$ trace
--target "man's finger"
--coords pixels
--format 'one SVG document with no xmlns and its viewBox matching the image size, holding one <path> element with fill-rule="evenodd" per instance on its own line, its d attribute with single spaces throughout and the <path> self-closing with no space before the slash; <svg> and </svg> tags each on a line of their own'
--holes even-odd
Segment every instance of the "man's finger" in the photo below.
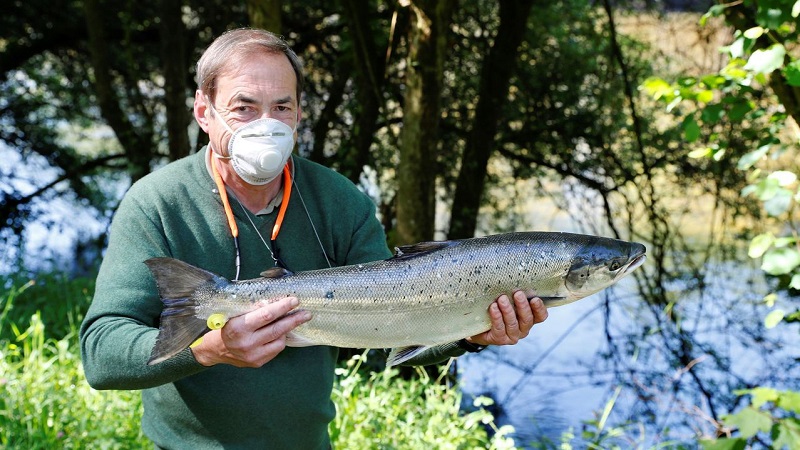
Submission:
<svg viewBox="0 0 800 450">
<path fill-rule="evenodd" d="M 498 298 L 497 303 L 502 313 L 504 325 L 504 337 L 508 339 L 511 343 L 515 343 L 520 338 L 520 327 L 515 308 L 507 295 L 503 295 Z"/>
<path fill-rule="evenodd" d="M 530 307 L 533 313 L 534 319 L 534 323 L 542 323 L 547 319 L 549 314 L 547 308 L 542 300 L 538 297 L 534 297 L 534 298 L 530 300 Z"/>
<path fill-rule="evenodd" d="M 515 307 L 520 325 L 520 329 L 527 334 L 527 332 L 533 326 L 535 318 L 531 303 L 529 304 L 527 297 L 523 291 L 516 291 L 513 296 Z"/>
</svg>

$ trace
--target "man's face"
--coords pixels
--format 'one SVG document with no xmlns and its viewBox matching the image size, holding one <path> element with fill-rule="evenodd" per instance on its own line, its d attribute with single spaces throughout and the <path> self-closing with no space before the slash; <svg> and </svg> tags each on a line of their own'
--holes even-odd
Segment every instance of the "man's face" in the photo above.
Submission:
<svg viewBox="0 0 800 450">
<path fill-rule="evenodd" d="M 301 116 L 299 100 L 296 96 L 296 77 L 292 67 L 285 55 L 258 53 L 243 59 L 244 62 L 221 74 L 216 80 L 217 90 L 213 105 L 219 114 L 216 118 L 208 106 L 209 98 L 206 94 L 198 90 L 195 99 L 194 111 L 197 122 L 208 135 L 211 149 L 223 156 L 228 156 L 228 145 L 231 135 L 220 121 L 224 121 L 234 131 L 243 125 L 259 118 L 271 118 L 280 120 L 294 129 Z"/>
</svg>

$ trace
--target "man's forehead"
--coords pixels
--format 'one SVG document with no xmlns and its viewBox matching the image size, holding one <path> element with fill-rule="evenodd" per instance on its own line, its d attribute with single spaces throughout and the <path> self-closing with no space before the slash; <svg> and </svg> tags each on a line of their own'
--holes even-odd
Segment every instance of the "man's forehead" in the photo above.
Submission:
<svg viewBox="0 0 800 450">
<path fill-rule="evenodd" d="M 270 102 L 290 102 L 295 100 L 297 81 L 295 72 L 285 55 L 279 54 L 261 54 L 259 58 L 242 61 L 242 64 L 233 64 L 229 70 L 222 71 L 217 78 L 216 83 L 217 96 L 224 91 L 228 99 L 250 103 L 263 101 L 265 96 L 269 97 Z M 272 59 L 267 61 L 264 57 Z"/>
</svg>

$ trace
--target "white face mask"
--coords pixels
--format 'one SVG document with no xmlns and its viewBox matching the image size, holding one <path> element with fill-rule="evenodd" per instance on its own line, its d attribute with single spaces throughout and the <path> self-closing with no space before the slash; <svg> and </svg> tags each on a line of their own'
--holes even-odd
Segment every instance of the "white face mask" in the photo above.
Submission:
<svg viewBox="0 0 800 450">
<path fill-rule="evenodd" d="M 294 133 L 296 129 L 278 120 L 270 118 L 261 118 L 248 123 L 233 131 L 224 120 L 220 117 L 220 121 L 232 135 L 228 145 L 228 158 L 215 154 L 220 159 L 230 159 L 234 171 L 246 182 L 252 185 L 265 185 L 280 175 L 292 152 L 295 144 Z M 209 106 L 215 116 L 219 115 L 209 101 Z"/>
</svg>

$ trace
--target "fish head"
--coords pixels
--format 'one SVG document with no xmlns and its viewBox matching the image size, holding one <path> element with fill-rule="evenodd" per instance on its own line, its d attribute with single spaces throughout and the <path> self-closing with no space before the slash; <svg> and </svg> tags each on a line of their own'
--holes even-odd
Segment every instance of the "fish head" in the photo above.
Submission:
<svg viewBox="0 0 800 450">
<path fill-rule="evenodd" d="M 638 243 L 606 238 L 596 238 L 581 246 L 573 258 L 572 263 L 565 278 L 565 286 L 574 300 L 582 298 L 597 292 L 617 282 L 644 263 L 646 250 L 645 246 Z"/>
</svg>

